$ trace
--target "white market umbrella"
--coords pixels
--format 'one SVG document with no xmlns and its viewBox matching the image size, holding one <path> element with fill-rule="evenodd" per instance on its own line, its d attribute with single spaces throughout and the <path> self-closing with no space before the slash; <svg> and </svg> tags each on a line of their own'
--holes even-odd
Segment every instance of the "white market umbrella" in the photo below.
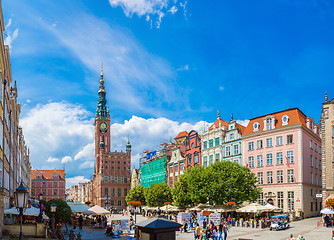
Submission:
<svg viewBox="0 0 334 240">
<path fill-rule="evenodd" d="M 34 207 L 29 207 L 31 208 L 26 208 L 24 212 L 23 211 L 23 215 L 30 216 L 38 216 L 40 212 L 40 210 L 39 209 Z M 7 214 L 19 215 L 20 214 L 16 207 L 12 207 L 12 208 L 4 210 L 4 213 Z"/>
<path fill-rule="evenodd" d="M 173 208 L 175 207 L 172 205 L 165 205 L 159 209 L 163 210 L 161 211 L 167 211 L 168 210 L 169 211 Z"/>
<path fill-rule="evenodd" d="M 273 210 L 274 211 L 280 211 L 283 209 L 281 208 L 280 208 L 268 203 L 267 203 L 263 205 Z"/>
<path fill-rule="evenodd" d="M 95 205 L 95 206 L 88 209 L 88 211 L 94 212 L 92 213 L 96 215 L 101 215 L 110 214 L 110 211 L 107 210 L 97 205 Z"/>
<path fill-rule="evenodd" d="M 264 212 L 273 211 L 270 207 L 264 206 L 257 203 L 251 203 L 250 205 L 243 207 L 235 211 L 240 212 Z"/>
<path fill-rule="evenodd" d="M 325 214 L 334 214 L 334 210 L 333 210 L 329 208 L 325 208 L 321 210 L 320 213 Z"/>
</svg>

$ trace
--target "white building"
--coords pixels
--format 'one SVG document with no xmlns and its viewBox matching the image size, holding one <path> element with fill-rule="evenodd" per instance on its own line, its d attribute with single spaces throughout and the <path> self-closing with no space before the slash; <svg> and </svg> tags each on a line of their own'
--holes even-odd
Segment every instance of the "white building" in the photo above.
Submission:
<svg viewBox="0 0 334 240">
<path fill-rule="evenodd" d="M 222 144 L 224 140 L 225 134 L 228 127 L 228 123 L 220 118 L 219 114 L 219 110 L 217 113 L 217 119 L 208 129 L 203 131 L 202 136 L 201 142 L 202 148 L 201 154 L 202 158 L 202 165 L 205 167 L 209 166 L 214 163 L 222 160 Z"/>
</svg>

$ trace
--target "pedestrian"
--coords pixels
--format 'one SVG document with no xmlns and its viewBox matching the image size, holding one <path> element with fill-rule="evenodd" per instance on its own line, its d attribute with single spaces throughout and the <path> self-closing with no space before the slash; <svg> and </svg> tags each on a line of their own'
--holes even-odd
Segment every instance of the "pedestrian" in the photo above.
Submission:
<svg viewBox="0 0 334 240">
<path fill-rule="evenodd" d="M 187 230 L 188 224 L 189 223 L 185 222 L 184 227 L 184 231 L 186 234 Z"/>
<path fill-rule="evenodd" d="M 213 230 L 212 237 L 214 240 L 218 240 L 218 233 L 216 225 Z"/>
<path fill-rule="evenodd" d="M 195 239 L 200 239 L 201 229 L 199 226 L 199 224 L 197 224 L 195 230 Z"/>
<path fill-rule="evenodd" d="M 324 220 L 327 228 L 329 225 L 329 221 L 330 219 L 328 215 L 325 215 Z"/>
<path fill-rule="evenodd" d="M 205 230 L 203 229 L 200 235 L 200 240 L 206 240 L 207 239 L 206 236 Z"/>
<path fill-rule="evenodd" d="M 218 229 L 219 233 L 218 240 L 223 240 L 223 236 L 224 224 L 225 223 L 221 222 Z"/>
<path fill-rule="evenodd" d="M 82 229 L 83 221 L 83 217 L 81 214 L 78 219 L 79 225 L 79 229 Z"/>
<path fill-rule="evenodd" d="M 229 214 L 227 221 L 228 219 L 228 223 L 230 226 L 231 222 L 231 218 Z"/>
<path fill-rule="evenodd" d="M 207 225 L 207 223 L 205 219 L 203 221 L 203 228 L 206 229 Z"/>
<path fill-rule="evenodd" d="M 227 236 L 228 228 L 226 223 L 224 226 L 224 240 L 228 239 L 227 238 Z"/>
</svg>

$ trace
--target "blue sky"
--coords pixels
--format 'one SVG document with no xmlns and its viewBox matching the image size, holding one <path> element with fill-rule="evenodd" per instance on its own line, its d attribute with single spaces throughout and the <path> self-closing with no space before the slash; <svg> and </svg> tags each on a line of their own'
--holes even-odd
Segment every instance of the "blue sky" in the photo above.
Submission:
<svg viewBox="0 0 334 240">
<path fill-rule="evenodd" d="M 4 21 L 7 26 L 5 32 L 6 43 L 11 45 L 12 76 L 18 82 L 19 100 L 22 104 L 22 124 L 31 153 L 31 161 L 34 167 L 59 167 L 66 162 L 67 176 L 73 180 L 86 179 L 92 176 L 92 144 L 93 138 L 92 125 L 96 105 L 100 66 L 103 61 L 109 105 L 111 111 L 114 148 L 123 149 L 127 136 L 131 139 L 133 146 L 134 163 L 142 151 L 154 148 L 181 130 L 194 128 L 198 130 L 216 119 L 216 109 L 220 110 L 220 116 L 228 121 L 232 112 L 237 119 L 242 120 L 291 107 L 298 107 L 307 115 L 319 120 L 325 91 L 333 98 L 334 76 L 334 1 L 324 0 L 265 0 L 245 1 L 143 0 L 77 0 L 51 1 L 33 0 L 29 1 L 3 0 Z"/>
</svg>

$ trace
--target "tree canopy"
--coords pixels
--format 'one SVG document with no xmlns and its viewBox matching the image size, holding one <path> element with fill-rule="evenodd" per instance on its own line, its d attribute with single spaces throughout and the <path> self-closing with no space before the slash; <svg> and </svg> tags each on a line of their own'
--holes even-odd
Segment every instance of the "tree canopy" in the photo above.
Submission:
<svg viewBox="0 0 334 240">
<path fill-rule="evenodd" d="M 208 202 L 210 204 L 223 205 L 230 201 L 235 202 L 239 204 L 245 201 L 255 201 L 258 197 L 261 191 L 256 185 L 256 178 L 253 173 L 250 172 L 249 168 L 244 167 L 236 163 L 228 161 L 221 162 L 218 162 L 206 168 L 200 166 L 196 166 L 189 169 L 180 177 L 178 182 L 176 182 L 173 191 L 173 197 L 175 205 L 180 206 L 187 206 L 200 203 L 204 204 Z"/>
<path fill-rule="evenodd" d="M 170 188 L 167 184 L 168 183 L 160 183 L 158 184 L 154 184 L 147 188 L 145 196 L 146 201 L 147 205 L 152 207 L 163 206 L 165 202 L 170 202 L 170 204 L 173 200 L 172 196 L 172 192 Z"/>
<path fill-rule="evenodd" d="M 44 208 L 45 206 L 45 211 L 46 215 L 50 218 L 52 218 L 52 215 L 50 206 L 53 202 L 54 203 L 57 205 L 56 209 L 55 218 L 56 222 L 62 221 L 63 222 L 70 222 L 71 220 L 71 216 L 72 212 L 70 206 L 64 201 L 60 199 L 53 199 L 47 202 L 43 202 Z"/>
<path fill-rule="evenodd" d="M 145 193 L 146 189 L 141 185 L 139 185 L 131 189 L 128 193 L 126 197 L 126 201 L 128 205 L 130 201 L 140 201 L 142 205 L 146 205 Z"/>
</svg>

